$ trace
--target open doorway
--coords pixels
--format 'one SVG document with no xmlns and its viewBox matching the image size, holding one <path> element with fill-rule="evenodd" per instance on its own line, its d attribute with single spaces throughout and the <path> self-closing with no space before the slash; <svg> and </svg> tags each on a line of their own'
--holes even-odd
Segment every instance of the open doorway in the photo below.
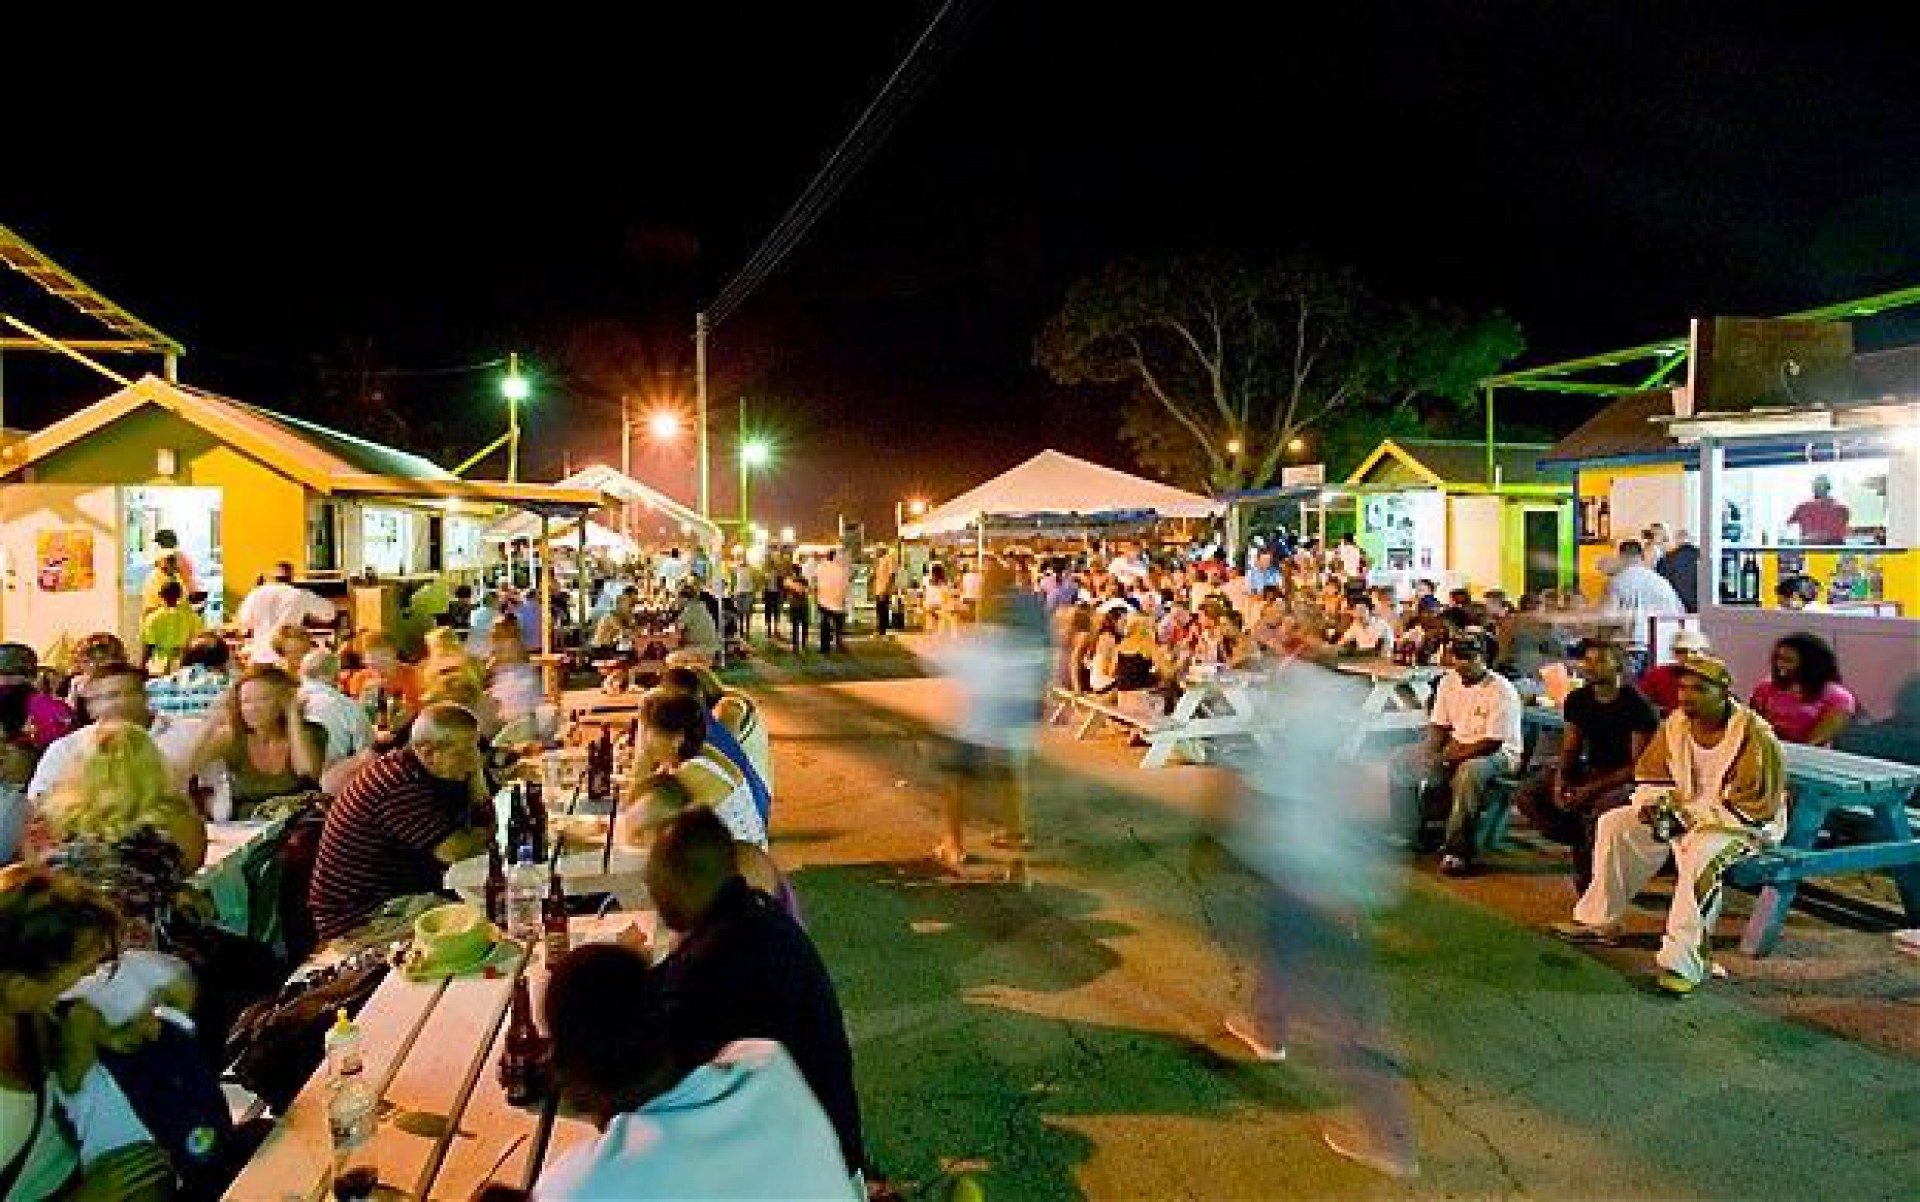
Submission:
<svg viewBox="0 0 1920 1202">
<path fill-rule="evenodd" d="M 1523 588 L 1528 594 L 1559 589 L 1561 580 L 1560 533 L 1562 513 L 1557 509 L 1527 509 L 1523 514 L 1524 570 Z"/>
<path fill-rule="evenodd" d="M 204 621 L 211 628 L 225 623 L 221 513 L 223 490 L 217 487 L 157 486 L 124 489 L 124 595 L 136 629 L 143 593 L 157 559 L 165 552 L 161 535 L 166 531 L 190 570 L 191 586 Z"/>
</svg>

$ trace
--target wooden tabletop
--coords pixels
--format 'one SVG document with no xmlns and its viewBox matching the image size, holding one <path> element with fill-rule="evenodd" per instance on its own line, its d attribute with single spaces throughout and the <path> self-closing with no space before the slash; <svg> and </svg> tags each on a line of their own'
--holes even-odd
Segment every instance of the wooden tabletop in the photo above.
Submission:
<svg viewBox="0 0 1920 1202">
<path fill-rule="evenodd" d="M 525 972 L 538 1014 L 547 974 L 538 956 L 530 967 L 516 958 L 491 976 L 469 976 L 443 982 L 413 982 L 391 971 L 358 1016 L 365 1066 L 382 1101 L 374 1148 L 384 1196 L 390 1190 L 415 1199 L 466 1199 L 488 1179 L 518 1186 L 526 1183 L 537 1112 L 508 1105 L 496 1072 L 515 978 Z M 331 1187 L 331 1146 L 326 1113 L 328 1086 L 323 1066 L 307 1084 L 227 1192 L 227 1198 L 246 1202 L 325 1198 Z M 576 943 L 612 937 L 620 928 L 636 924 L 654 940 L 659 924 L 652 913 L 627 913 L 573 923 Z M 589 1125 L 564 1116 L 555 1123 L 546 1160 L 594 1135 Z"/>
</svg>

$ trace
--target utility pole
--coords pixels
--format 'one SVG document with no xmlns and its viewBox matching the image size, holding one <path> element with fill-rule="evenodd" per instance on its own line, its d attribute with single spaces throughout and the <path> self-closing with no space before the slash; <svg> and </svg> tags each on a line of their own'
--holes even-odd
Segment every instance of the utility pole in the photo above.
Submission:
<svg viewBox="0 0 1920 1202">
<path fill-rule="evenodd" d="M 621 472 L 628 480 L 632 480 L 631 449 L 631 435 L 632 420 L 630 410 L 630 397 L 623 393 L 620 398 L 621 410 Z M 621 503 L 621 532 L 623 536 L 632 539 L 632 499 L 623 496 Z M 623 483 L 623 492 L 628 486 Z"/>
<path fill-rule="evenodd" d="M 525 381 L 520 377 L 517 352 L 510 352 L 508 359 L 508 373 L 503 385 L 503 392 L 508 402 L 508 482 L 517 482 L 520 434 L 519 419 L 519 402 L 526 397 L 528 391 Z"/>
<path fill-rule="evenodd" d="M 739 517 L 737 534 L 741 547 L 745 548 L 749 542 L 749 462 L 747 424 L 747 398 L 742 394 L 739 405 L 737 447 L 736 455 L 739 478 Z"/>
<path fill-rule="evenodd" d="M 702 312 L 696 315 L 696 447 L 697 469 L 697 507 L 701 518 L 711 517 L 710 504 L 707 348 L 710 326 L 707 314 Z"/>
</svg>

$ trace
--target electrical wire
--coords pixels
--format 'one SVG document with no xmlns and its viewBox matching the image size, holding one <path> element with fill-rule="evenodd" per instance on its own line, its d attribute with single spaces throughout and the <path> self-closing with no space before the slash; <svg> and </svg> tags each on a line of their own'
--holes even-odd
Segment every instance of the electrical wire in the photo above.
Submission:
<svg viewBox="0 0 1920 1202">
<path fill-rule="evenodd" d="M 197 352 L 194 357 L 216 359 L 265 367 L 291 372 L 311 373 L 317 371 L 329 374 L 360 374 L 360 370 L 316 355 L 313 360 L 300 364 L 249 354 L 214 350 Z M 472 363 L 416 368 L 376 366 L 366 369 L 365 374 L 381 377 L 425 377 L 467 374 L 506 366 L 507 360 L 504 356 Z"/>
<path fill-rule="evenodd" d="M 953 57 L 960 43 L 956 31 L 966 26 L 976 0 L 945 0 L 877 94 L 753 256 L 725 286 L 706 310 L 710 329 L 728 318 L 779 266 L 903 118 L 912 103 L 938 71 Z"/>
</svg>

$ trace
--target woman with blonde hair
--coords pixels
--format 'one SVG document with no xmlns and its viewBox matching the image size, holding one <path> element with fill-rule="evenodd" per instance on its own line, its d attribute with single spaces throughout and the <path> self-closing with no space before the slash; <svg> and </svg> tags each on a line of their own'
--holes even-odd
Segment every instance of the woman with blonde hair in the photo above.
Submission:
<svg viewBox="0 0 1920 1202">
<path fill-rule="evenodd" d="M 218 761 L 226 768 L 235 818 L 247 818 L 265 801 L 316 789 L 326 767 L 324 755 L 327 742 L 325 728 L 306 719 L 300 705 L 298 682 L 285 669 L 272 665 L 255 665 L 246 671 L 207 718 L 189 762 L 189 774 Z"/>
</svg>

